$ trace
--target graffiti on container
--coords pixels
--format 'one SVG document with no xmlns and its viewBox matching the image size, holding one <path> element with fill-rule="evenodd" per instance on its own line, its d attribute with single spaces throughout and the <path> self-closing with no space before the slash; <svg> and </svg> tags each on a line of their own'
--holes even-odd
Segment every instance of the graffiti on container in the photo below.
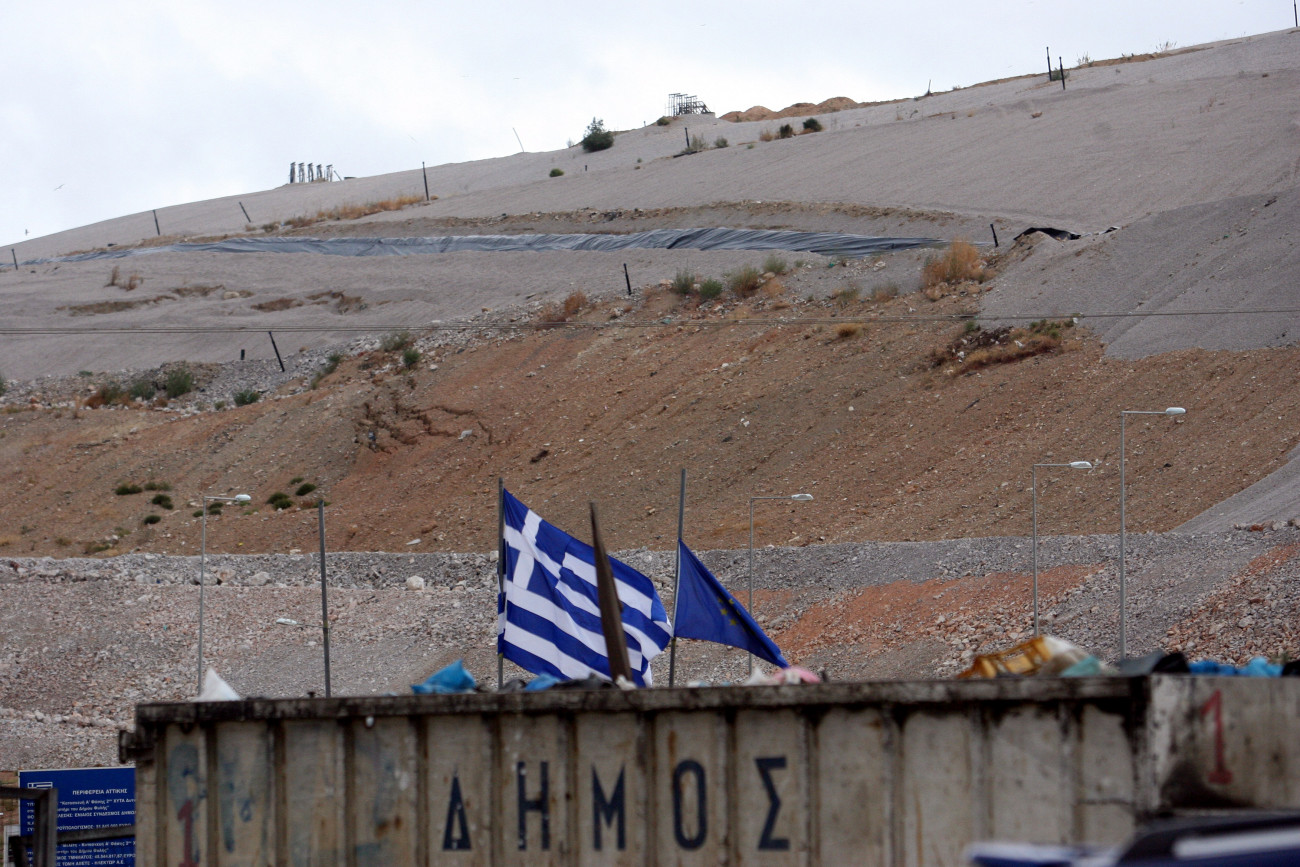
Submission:
<svg viewBox="0 0 1300 867">
<path fill-rule="evenodd" d="M 1208 700 L 1201 706 L 1200 711 L 1202 717 L 1211 716 L 1214 733 L 1214 768 L 1207 775 L 1207 781 L 1214 784 L 1227 785 L 1233 782 L 1233 775 L 1226 765 L 1222 716 L 1222 696 L 1220 690 L 1215 690 Z"/>
<path fill-rule="evenodd" d="M 167 779 L 168 795 L 172 804 L 177 805 L 177 816 L 183 827 L 183 854 L 178 867 L 198 867 L 200 856 L 193 826 L 198 803 L 203 795 L 203 784 L 199 777 L 198 751 L 192 743 L 181 743 L 170 752 L 167 767 Z"/>
</svg>

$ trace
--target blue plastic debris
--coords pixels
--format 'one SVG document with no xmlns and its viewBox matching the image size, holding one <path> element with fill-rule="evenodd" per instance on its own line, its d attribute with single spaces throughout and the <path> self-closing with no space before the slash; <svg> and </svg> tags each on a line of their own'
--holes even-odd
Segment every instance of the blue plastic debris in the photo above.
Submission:
<svg viewBox="0 0 1300 867">
<path fill-rule="evenodd" d="M 464 668 L 462 660 L 458 660 L 429 676 L 424 682 L 411 685 L 412 692 L 417 695 L 432 694 L 449 694 L 471 692 L 475 689 L 476 683 L 471 674 Z"/>
<path fill-rule="evenodd" d="M 1239 667 L 1211 660 L 1198 660 L 1188 664 L 1189 672 L 1194 675 L 1230 676 L 1271 677 L 1280 677 L 1282 673 L 1282 665 L 1269 663 L 1265 657 L 1254 657 L 1245 666 Z"/>
<path fill-rule="evenodd" d="M 562 682 L 560 679 L 545 673 L 541 673 L 524 687 L 524 691 L 541 691 L 546 690 Z"/>
</svg>

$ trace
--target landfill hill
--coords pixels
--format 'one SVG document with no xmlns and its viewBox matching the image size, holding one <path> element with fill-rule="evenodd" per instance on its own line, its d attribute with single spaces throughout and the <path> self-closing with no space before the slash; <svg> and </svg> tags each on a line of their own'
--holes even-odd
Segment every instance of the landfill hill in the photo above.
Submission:
<svg viewBox="0 0 1300 867">
<path fill-rule="evenodd" d="M 209 553 L 299 556 L 316 548 L 316 498 L 325 498 L 330 551 L 389 552 L 411 560 L 493 550 L 497 478 L 550 521 L 581 533 L 589 500 L 599 502 L 610 549 L 668 551 L 676 534 L 680 470 L 687 470 L 686 542 L 712 554 L 728 586 L 742 586 L 751 497 L 811 492 L 813 503 L 755 503 L 755 544 L 795 549 L 760 577 L 767 621 L 795 659 L 844 677 L 948 675 L 962 660 L 1025 636 L 1032 465 L 1089 459 L 1095 470 L 1039 469 L 1039 532 L 1086 539 L 1048 583 L 1081 640 L 1112 656 L 1121 410 L 1186 406 L 1185 417 L 1131 416 L 1127 426 L 1127 528 L 1155 552 L 1129 568 L 1153 596 L 1135 648 L 1178 645 L 1234 657 L 1294 649 L 1297 497 L 1289 456 L 1300 440 L 1293 276 L 1297 269 L 1297 31 L 1281 31 L 1127 63 L 1072 69 L 1065 89 L 1041 75 L 820 115 L 823 131 L 769 141 L 776 124 L 696 118 L 619 133 L 610 151 L 529 154 L 428 169 L 429 202 L 420 172 L 299 185 L 167 209 L 117 219 L 17 245 L 22 268 L 0 271 L 0 369 L 7 378 L 0 432 L 0 728 L 0 743 L 46 761 L 78 753 L 58 728 L 123 720 L 131 701 L 189 695 L 201 495 L 250 493 L 253 503 L 208 519 Z M 989 277 L 922 291 L 922 266 L 943 249 L 850 260 L 792 251 L 485 252 L 357 258 L 308 253 L 158 251 L 160 243 L 231 236 L 323 238 L 593 232 L 712 226 L 792 229 L 977 241 Z M 398 581 L 339 591 L 355 634 L 354 691 L 384 691 L 464 652 L 480 678 L 490 674 L 491 589 L 425 572 L 432 583 L 466 599 L 415 594 Z M 308 605 L 302 581 L 233 564 L 213 603 L 248 615 L 213 626 L 213 660 L 244 694 L 297 694 L 311 638 L 277 632 L 267 607 Z M 746 267 L 771 273 L 752 293 L 707 301 L 672 290 L 677 276 L 722 280 Z M 168 401 L 96 404 L 144 380 L 160 386 L 183 364 L 197 388 Z M 730 144 L 682 156 L 684 122 L 693 134 Z M 77 251 L 150 250 L 121 258 L 48 261 Z M 863 559 L 912 551 L 905 575 Z M 734 676 L 732 663 L 695 650 L 710 676 Z M 270 672 L 257 656 L 288 641 L 283 668 Z M 347 207 L 406 200 L 404 208 L 357 217 Z M 417 635 L 395 619 L 436 616 Z"/>
</svg>

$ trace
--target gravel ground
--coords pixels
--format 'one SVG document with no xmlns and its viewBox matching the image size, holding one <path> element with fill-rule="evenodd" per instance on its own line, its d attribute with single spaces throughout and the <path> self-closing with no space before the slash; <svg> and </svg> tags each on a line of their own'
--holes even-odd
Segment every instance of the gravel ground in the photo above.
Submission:
<svg viewBox="0 0 1300 867">
<path fill-rule="evenodd" d="M 0 655 L 0 753 L 9 767 L 114 764 L 117 728 L 129 726 L 135 702 L 189 699 L 197 689 L 198 558 L 141 554 L 107 559 L 0 559 L 0 626 L 8 638 Z M 822 671 L 833 679 L 953 677 L 976 654 L 1005 648 L 1030 636 L 1031 539 L 989 538 L 938 542 L 857 544 L 762 549 L 755 552 L 755 613 L 793 661 Z M 495 683 L 495 554 L 412 554 L 337 553 L 328 555 L 332 683 L 336 694 L 399 693 L 448 662 L 461 657 L 481 683 Z M 1192 656 L 1242 662 L 1254 655 L 1296 654 L 1300 608 L 1300 531 L 1290 526 L 1213 535 L 1135 534 L 1128 537 L 1129 654 L 1182 648 Z M 241 695 L 283 697 L 323 692 L 318 556 L 301 554 L 208 557 L 205 572 L 205 657 Z M 1117 536 L 1040 538 L 1039 563 L 1042 628 L 1112 660 L 1116 656 Z M 742 652 L 699 642 L 683 643 L 677 666 L 682 680 L 717 683 L 744 679 L 747 659 Z M 672 557 L 667 551 L 634 550 L 617 556 L 654 578 L 666 603 L 671 601 Z M 702 552 L 702 560 L 744 600 L 747 550 Z M 657 683 L 667 682 L 667 654 L 654 664 Z"/>
</svg>

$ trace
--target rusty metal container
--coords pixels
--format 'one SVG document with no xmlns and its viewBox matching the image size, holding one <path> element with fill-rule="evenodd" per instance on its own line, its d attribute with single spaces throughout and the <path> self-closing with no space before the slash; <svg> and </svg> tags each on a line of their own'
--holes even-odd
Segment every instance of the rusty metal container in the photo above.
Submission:
<svg viewBox="0 0 1300 867">
<path fill-rule="evenodd" d="M 1036 678 L 773 687 L 280 700 L 140 705 L 134 730 L 121 739 L 122 759 L 137 763 L 137 862 L 142 865 L 512 865 L 517 864 L 958 865 L 965 845 L 985 838 L 1051 843 L 1120 843 L 1147 817 L 1186 810 L 1300 807 L 1300 679 L 1163 677 L 1142 678 Z"/>
</svg>

